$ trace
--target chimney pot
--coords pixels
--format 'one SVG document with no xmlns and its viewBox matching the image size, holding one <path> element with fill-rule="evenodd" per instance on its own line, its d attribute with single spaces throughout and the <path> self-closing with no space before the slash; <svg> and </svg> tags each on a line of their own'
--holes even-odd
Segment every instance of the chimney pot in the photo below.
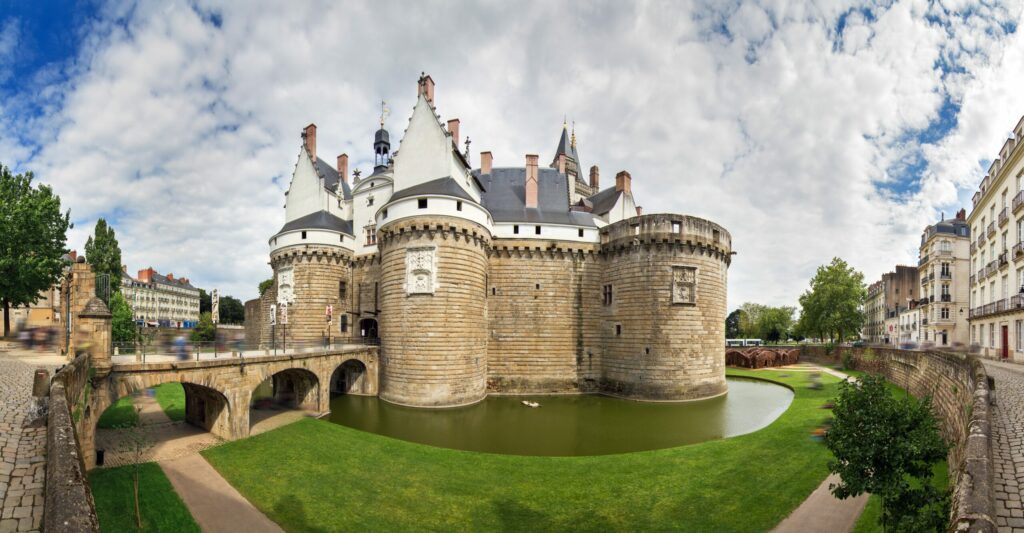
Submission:
<svg viewBox="0 0 1024 533">
<path fill-rule="evenodd" d="M 590 168 L 590 185 L 594 193 L 599 192 L 599 169 L 597 165 L 595 165 Z"/>
<path fill-rule="evenodd" d="M 631 191 L 631 177 L 628 171 L 623 170 L 616 174 L 616 191 L 630 193 Z"/>
<path fill-rule="evenodd" d="M 419 79 L 418 86 L 418 94 L 423 94 L 426 100 L 433 105 L 434 103 L 434 82 L 429 75 L 424 75 Z"/>
<path fill-rule="evenodd" d="M 448 120 L 447 123 L 448 130 L 452 137 L 453 144 L 458 148 L 459 138 L 460 120 L 457 118 L 453 118 L 455 119 Z"/>
<path fill-rule="evenodd" d="M 525 196 L 525 203 L 527 208 L 538 208 L 538 155 L 527 154 L 526 159 Z"/>
<path fill-rule="evenodd" d="M 559 154 L 557 160 L 557 169 L 560 174 L 566 174 L 566 154 Z"/>
<path fill-rule="evenodd" d="M 337 157 L 337 170 L 339 174 L 341 181 L 348 183 L 348 155 L 343 153 Z"/>
<path fill-rule="evenodd" d="M 303 138 L 305 147 L 309 152 L 312 160 L 315 162 L 317 157 L 316 152 L 316 125 L 312 123 L 303 130 Z"/>
<path fill-rule="evenodd" d="M 642 208 L 641 206 L 636 206 L 636 212 L 637 216 L 642 216 L 643 213 Z"/>
<path fill-rule="evenodd" d="M 481 162 L 481 166 L 480 168 L 481 174 L 490 174 L 492 170 L 492 166 L 493 160 L 491 151 L 486 151 L 480 153 Z"/>
</svg>

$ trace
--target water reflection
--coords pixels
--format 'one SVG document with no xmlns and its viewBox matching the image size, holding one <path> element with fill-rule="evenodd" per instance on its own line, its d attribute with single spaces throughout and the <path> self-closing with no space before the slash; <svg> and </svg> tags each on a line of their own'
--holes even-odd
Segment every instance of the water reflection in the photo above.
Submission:
<svg viewBox="0 0 1024 533">
<path fill-rule="evenodd" d="M 792 400 L 793 392 L 784 387 L 761 381 L 730 378 L 728 395 L 704 401 L 681 403 L 636 402 L 597 395 L 535 396 L 492 396 L 472 406 L 448 409 L 417 409 L 390 404 L 375 397 L 344 395 L 332 397 L 329 421 L 361 430 L 419 443 L 464 450 L 519 455 L 558 456 L 596 455 L 665 448 L 750 433 L 768 425 L 784 412 Z M 533 409 L 522 404 L 523 400 L 539 402 L 541 407 Z"/>
</svg>

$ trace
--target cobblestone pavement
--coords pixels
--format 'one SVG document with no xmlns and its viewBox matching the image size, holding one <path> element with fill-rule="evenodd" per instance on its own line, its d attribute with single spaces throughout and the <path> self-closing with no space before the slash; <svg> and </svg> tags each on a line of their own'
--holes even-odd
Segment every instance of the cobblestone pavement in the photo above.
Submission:
<svg viewBox="0 0 1024 533">
<path fill-rule="evenodd" d="M 1024 365 L 1006 363 L 983 360 L 989 375 L 995 379 L 996 406 L 993 410 L 992 448 L 995 462 L 994 485 L 996 493 L 996 520 L 1000 532 L 1024 533 L 1024 510 L 1021 505 L 1024 494 L 1024 413 Z"/>
<path fill-rule="evenodd" d="M 27 363 L 10 353 L 0 351 L 0 500 L 2 507 L 0 514 L 0 533 L 40 530 L 43 514 L 44 496 L 46 428 L 22 428 L 30 406 L 33 376 L 36 365 Z"/>
</svg>

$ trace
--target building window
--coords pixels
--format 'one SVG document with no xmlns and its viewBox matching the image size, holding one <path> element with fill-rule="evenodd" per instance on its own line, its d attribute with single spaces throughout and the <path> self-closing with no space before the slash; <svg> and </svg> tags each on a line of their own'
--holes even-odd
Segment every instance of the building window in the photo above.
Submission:
<svg viewBox="0 0 1024 533">
<path fill-rule="evenodd" d="M 347 293 L 347 283 L 344 281 L 339 281 L 339 298 L 342 302 L 346 299 Z"/>
<path fill-rule="evenodd" d="M 388 211 L 385 207 L 382 212 L 382 218 L 385 219 L 386 219 L 388 215 Z"/>
<path fill-rule="evenodd" d="M 339 240 L 340 242 L 344 242 L 344 237 L 343 235 L 339 235 Z"/>
<path fill-rule="evenodd" d="M 462 201 L 457 201 L 456 203 L 456 207 L 457 211 L 462 211 Z"/>
<path fill-rule="evenodd" d="M 616 324 L 615 327 L 616 332 L 616 336 L 621 336 L 622 331 L 622 327 L 621 324 Z"/>
<path fill-rule="evenodd" d="M 672 232 L 675 233 L 680 233 L 681 231 L 681 223 L 677 221 L 673 221 L 672 224 Z"/>
<path fill-rule="evenodd" d="M 1016 347 L 1016 351 L 1020 351 L 1024 350 L 1024 321 L 1020 320 L 1015 320 L 1015 335 L 1016 341 L 1015 343 Z"/>
<path fill-rule="evenodd" d="M 369 225 L 365 227 L 365 235 L 366 239 L 365 244 L 369 246 L 370 245 L 376 245 L 377 242 L 376 229 L 375 225 Z"/>
<path fill-rule="evenodd" d="M 348 331 L 348 315 L 346 314 L 342 314 L 340 318 L 340 330 L 343 334 L 344 333 Z"/>
<path fill-rule="evenodd" d="M 603 286 L 603 305 L 607 306 L 612 304 L 613 300 L 613 287 L 610 283 Z"/>
<path fill-rule="evenodd" d="M 634 234 L 635 235 L 639 235 L 640 233 L 640 225 L 638 224 L 636 224 L 632 226 Z"/>
<path fill-rule="evenodd" d="M 513 228 L 513 233 L 515 234 L 519 234 L 519 227 L 518 225 L 514 225 Z"/>
<path fill-rule="evenodd" d="M 949 309 L 945 307 L 944 306 L 941 310 L 941 318 L 944 319 L 949 319 Z"/>
<path fill-rule="evenodd" d="M 427 207 L 427 199 L 419 199 L 418 202 L 418 208 L 421 209 L 426 209 Z"/>
<path fill-rule="evenodd" d="M 578 229 L 578 237 L 582 238 L 584 235 L 584 230 L 582 229 Z"/>
<path fill-rule="evenodd" d="M 492 287 L 491 291 L 491 295 L 494 296 L 496 296 L 496 288 L 494 287 Z"/>
<path fill-rule="evenodd" d="M 536 235 L 540 235 L 541 233 L 541 226 L 537 225 L 539 226 L 535 226 L 535 233 Z"/>
<path fill-rule="evenodd" d="M 369 196 L 367 200 L 367 206 L 373 206 L 374 204 L 374 198 L 373 196 Z"/>
<path fill-rule="evenodd" d="M 306 231 L 302 231 L 301 234 L 301 239 L 306 239 L 307 237 L 307 233 Z"/>
<path fill-rule="evenodd" d="M 994 348 L 996 347 L 995 342 L 995 333 L 996 325 L 994 324 L 990 324 L 989 327 L 989 333 L 990 347 Z"/>
</svg>

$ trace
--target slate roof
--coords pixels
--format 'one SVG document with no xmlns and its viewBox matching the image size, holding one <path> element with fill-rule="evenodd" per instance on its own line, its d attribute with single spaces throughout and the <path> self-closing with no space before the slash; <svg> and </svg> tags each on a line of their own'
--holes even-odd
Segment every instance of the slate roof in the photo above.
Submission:
<svg viewBox="0 0 1024 533">
<path fill-rule="evenodd" d="M 393 194 L 389 200 L 390 202 L 409 197 L 429 194 L 450 196 L 459 198 L 470 201 L 475 201 L 452 177 L 446 177 L 433 180 L 412 186 L 399 191 Z"/>
<path fill-rule="evenodd" d="M 180 278 L 176 278 L 172 280 L 163 275 L 156 272 L 153 272 L 151 276 L 151 283 L 158 283 L 168 285 L 175 285 L 184 288 L 193 289 L 197 289 L 189 283 L 184 283 Z"/>
<path fill-rule="evenodd" d="M 486 191 L 482 196 L 483 205 L 491 214 L 494 222 L 511 222 L 546 223 L 596 227 L 592 214 L 578 211 L 570 211 L 567 179 L 555 169 L 543 168 L 538 169 L 538 208 L 525 208 L 525 168 L 494 168 L 490 174 L 479 175 L 479 170 L 473 172 L 486 186 Z"/>
<path fill-rule="evenodd" d="M 301 217 L 285 224 L 277 233 L 302 229 L 324 229 L 336 231 L 347 234 L 352 235 L 352 221 L 348 221 L 329 213 L 325 210 L 321 210 Z"/>
<path fill-rule="evenodd" d="M 335 191 L 340 177 L 336 169 L 317 156 L 315 168 L 319 175 L 323 176 L 324 180 L 324 187 L 333 192 Z M 351 199 L 351 190 L 348 182 L 342 182 L 342 190 L 344 199 Z"/>
<path fill-rule="evenodd" d="M 592 204 L 592 213 L 599 216 L 608 213 L 615 205 L 621 193 L 612 186 L 587 198 Z"/>
</svg>

